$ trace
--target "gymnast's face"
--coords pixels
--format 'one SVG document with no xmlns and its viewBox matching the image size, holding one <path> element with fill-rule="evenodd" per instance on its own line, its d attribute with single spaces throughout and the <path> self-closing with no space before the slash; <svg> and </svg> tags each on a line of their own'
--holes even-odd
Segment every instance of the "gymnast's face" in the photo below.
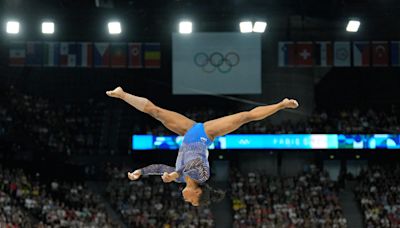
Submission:
<svg viewBox="0 0 400 228">
<path fill-rule="evenodd" d="M 187 186 L 182 190 L 182 194 L 185 201 L 190 203 L 194 206 L 199 206 L 199 202 L 200 196 L 202 192 L 201 188 L 197 187 L 191 187 Z"/>
</svg>

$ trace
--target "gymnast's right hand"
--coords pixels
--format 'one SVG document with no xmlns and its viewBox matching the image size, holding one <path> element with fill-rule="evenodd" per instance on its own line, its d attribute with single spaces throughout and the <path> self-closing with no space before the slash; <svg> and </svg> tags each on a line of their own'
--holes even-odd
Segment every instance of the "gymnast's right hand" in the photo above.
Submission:
<svg viewBox="0 0 400 228">
<path fill-rule="evenodd" d="M 133 172 L 128 172 L 128 178 L 131 180 L 136 180 L 140 177 L 142 173 L 141 174 L 141 170 L 136 170 Z"/>
</svg>

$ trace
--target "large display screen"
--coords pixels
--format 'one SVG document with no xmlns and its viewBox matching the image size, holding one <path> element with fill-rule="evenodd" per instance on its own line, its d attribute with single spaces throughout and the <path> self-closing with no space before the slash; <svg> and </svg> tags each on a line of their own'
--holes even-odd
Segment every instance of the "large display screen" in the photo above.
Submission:
<svg viewBox="0 0 400 228">
<path fill-rule="evenodd" d="M 276 134 L 233 134 L 217 137 L 209 148 L 210 149 L 283 149 L 400 149 L 400 135 L 388 134 L 371 134 L 369 135 L 355 134 Z M 178 150 L 183 140 L 183 136 L 164 136 L 142 135 L 132 135 L 132 150 L 154 150 L 158 149 L 169 150 Z"/>
<path fill-rule="evenodd" d="M 172 78 L 173 94 L 198 94 L 202 95 L 207 94 L 261 94 L 261 35 L 256 33 L 245 34 L 241 33 L 217 32 L 219 33 L 194 33 L 189 35 L 184 35 L 176 33 L 172 34 Z"/>
</svg>

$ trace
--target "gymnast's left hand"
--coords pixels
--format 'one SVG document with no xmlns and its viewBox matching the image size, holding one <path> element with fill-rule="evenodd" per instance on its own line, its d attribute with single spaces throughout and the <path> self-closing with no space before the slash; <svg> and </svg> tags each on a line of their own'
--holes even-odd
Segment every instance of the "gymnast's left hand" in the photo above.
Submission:
<svg viewBox="0 0 400 228">
<path fill-rule="evenodd" d="M 168 183 L 171 182 L 175 180 L 179 177 L 179 174 L 176 172 L 168 173 L 166 172 L 165 171 L 161 177 L 164 183 Z"/>
<path fill-rule="evenodd" d="M 133 172 L 128 172 L 128 178 L 131 180 L 137 180 L 141 175 L 141 170 L 136 170 Z"/>
</svg>

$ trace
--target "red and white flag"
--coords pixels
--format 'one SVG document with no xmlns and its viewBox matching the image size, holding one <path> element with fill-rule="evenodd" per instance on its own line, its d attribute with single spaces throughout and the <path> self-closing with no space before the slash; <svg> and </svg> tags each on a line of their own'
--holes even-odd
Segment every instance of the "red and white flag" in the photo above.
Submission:
<svg viewBox="0 0 400 228">
<path fill-rule="evenodd" d="M 302 67 L 300 66 L 307 67 L 312 67 L 313 65 L 313 43 L 311 42 L 297 42 L 296 45 L 296 65 Z"/>
<path fill-rule="evenodd" d="M 373 66 L 388 66 L 389 64 L 389 46 L 387 41 L 373 41 L 372 44 L 372 62 Z"/>
</svg>

